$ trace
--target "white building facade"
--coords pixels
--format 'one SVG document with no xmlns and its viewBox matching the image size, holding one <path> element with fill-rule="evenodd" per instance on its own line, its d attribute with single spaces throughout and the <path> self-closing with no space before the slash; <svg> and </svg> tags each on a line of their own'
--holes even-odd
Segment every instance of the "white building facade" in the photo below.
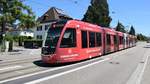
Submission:
<svg viewBox="0 0 150 84">
<path fill-rule="evenodd" d="M 51 24 L 51 22 L 46 22 L 48 23 L 42 23 L 37 27 L 35 27 L 33 31 L 34 31 L 34 38 L 37 39 L 44 40 L 45 35 L 47 31 Z"/>
</svg>

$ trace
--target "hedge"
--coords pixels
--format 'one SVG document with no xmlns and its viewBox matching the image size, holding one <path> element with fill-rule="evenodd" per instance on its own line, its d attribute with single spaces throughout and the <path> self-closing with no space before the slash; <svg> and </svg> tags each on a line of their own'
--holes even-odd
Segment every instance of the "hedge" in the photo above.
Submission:
<svg viewBox="0 0 150 84">
<path fill-rule="evenodd" d="M 29 40 L 25 40 L 24 43 L 24 47 L 27 48 L 37 48 L 42 47 L 42 40 L 33 40 L 27 39 Z"/>
</svg>

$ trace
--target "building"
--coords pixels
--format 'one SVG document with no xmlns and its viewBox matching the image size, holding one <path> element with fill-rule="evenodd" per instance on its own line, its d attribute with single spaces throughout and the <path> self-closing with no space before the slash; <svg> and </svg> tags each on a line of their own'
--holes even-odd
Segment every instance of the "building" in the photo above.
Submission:
<svg viewBox="0 0 150 84">
<path fill-rule="evenodd" d="M 54 22 L 58 20 L 66 20 L 73 19 L 71 17 L 67 15 L 64 11 L 55 7 L 51 7 L 49 10 L 36 20 L 41 23 L 40 24 L 38 27 L 32 29 L 35 29 L 33 30 L 34 32 L 34 38 L 37 39 L 42 39 L 43 41 L 44 37 L 44 36 L 47 30 L 50 26 L 52 22 Z"/>
</svg>

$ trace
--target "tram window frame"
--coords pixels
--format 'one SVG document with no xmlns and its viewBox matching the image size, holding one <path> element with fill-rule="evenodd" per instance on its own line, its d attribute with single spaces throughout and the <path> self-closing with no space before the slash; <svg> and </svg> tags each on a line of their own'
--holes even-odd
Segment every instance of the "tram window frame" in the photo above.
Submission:
<svg viewBox="0 0 150 84">
<path fill-rule="evenodd" d="M 82 48 L 88 48 L 88 38 L 87 31 L 85 31 L 81 30 L 81 39 L 82 43 L 81 41 L 82 45 Z"/>
<path fill-rule="evenodd" d="M 89 32 L 89 48 L 91 48 L 95 47 L 96 43 L 95 36 L 95 32 Z"/>
<path fill-rule="evenodd" d="M 98 47 L 102 46 L 102 37 L 101 33 L 96 33 L 96 47 Z"/>
<path fill-rule="evenodd" d="M 110 45 L 111 45 L 111 35 L 110 34 L 106 34 L 106 37 L 107 43 L 105 44 Z"/>
<path fill-rule="evenodd" d="M 60 48 L 72 48 L 77 46 L 77 41 L 76 37 L 77 33 L 76 35 L 76 29 L 74 28 L 67 28 L 64 33 L 62 39 L 61 38 Z M 70 36 L 67 36 L 70 38 L 66 38 L 65 36 L 67 33 L 71 33 Z M 72 35 L 73 35 L 73 36 L 72 37 Z M 72 42 L 69 42 L 70 41 Z"/>
</svg>

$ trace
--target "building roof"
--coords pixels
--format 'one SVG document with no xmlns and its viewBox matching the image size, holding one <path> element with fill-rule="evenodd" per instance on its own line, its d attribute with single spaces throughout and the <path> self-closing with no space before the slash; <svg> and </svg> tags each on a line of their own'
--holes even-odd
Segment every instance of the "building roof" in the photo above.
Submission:
<svg viewBox="0 0 150 84">
<path fill-rule="evenodd" d="M 62 10 L 55 7 L 51 7 L 49 10 L 36 20 L 40 22 L 40 23 L 51 22 L 58 20 L 65 19 L 66 20 L 73 19 Z"/>
</svg>

